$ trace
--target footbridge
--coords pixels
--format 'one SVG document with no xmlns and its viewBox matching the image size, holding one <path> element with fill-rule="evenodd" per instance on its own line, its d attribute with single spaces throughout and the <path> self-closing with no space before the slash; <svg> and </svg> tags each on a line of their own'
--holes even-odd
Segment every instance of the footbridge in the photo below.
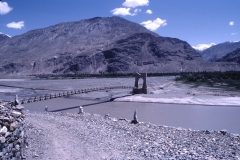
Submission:
<svg viewBox="0 0 240 160">
<path fill-rule="evenodd" d="M 21 104 L 30 103 L 41 101 L 57 98 L 73 95 L 77 94 L 81 94 L 86 93 L 98 91 L 102 91 L 106 90 L 105 91 L 113 89 L 132 89 L 132 87 L 130 86 L 108 86 L 106 87 L 97 87 L 85 89 L 75 90 L 68 91 L 56 93 L 49 94 L 42 96 L 33 97 L 19 100 L 19 101 Z"/>
<path fill-rule="evenodd" d="M 97 87 L 84 89 L 72 90 L 65 90 L 67 91 L 61 90 L 48 89 L 40 88 L 30 88 L 13 86 L 1 85 L 0 83 L 0 86 L 7 87 L 24 89 L 37 90 L 44 90 L 57 92 L 58 93 L 45 94 L 40 96 L 32 97 L 27 98 L 18 100 L 20 104 L 32 103 L 34 102 L 43 101 L 51 99 L 64 97 L 73 95 L 78 94 L 83 94 L 98 91 L 106 91 L 114 89 L 131 89 L 131 94 L 147 94 L 149 88 L 153 88 L 151 89 L 155 90 L 155 87 L 152 85 L 147 83 L 147 74 L 148 73 L 138 73 L 138 71 L 135 75 L 135 81 L 134 86 L 116 85 L 101 87 Z M 141 85 L 140 87 L 138 83 L 141 78 L 143 81 L 142 87 Z M 156 85 L 154 86 L 159 86 L 151 78 L 150 76 L 149 79 L 150 80 Z M 110 98 L 110 102 L 113 99 L 115 98 Z M 147 87 L 147 84 L 149 86 L 151 87 Z M 126 95 L 129 96 L 129 95 L 130 94 Z"/>
</svg>

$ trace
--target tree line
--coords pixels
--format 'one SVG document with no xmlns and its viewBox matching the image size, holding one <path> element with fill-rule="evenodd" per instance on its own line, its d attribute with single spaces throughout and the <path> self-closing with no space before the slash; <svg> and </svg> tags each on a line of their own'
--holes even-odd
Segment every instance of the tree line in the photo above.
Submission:
<svg viewBox="0 0 240 160">
<path fill-rule="evenodd" d="M 222 84 L 224 84 L 230 86 L 235 87 L 238 89 L 240 89 L 240 72 L 238 71 L 217 72 L 209 72 L 203 71 L 205 72 L 194 72 L 182 73 L 175 78 L 176 81 L 180 81 L 192 83 L 203 83 L 207 84 L 211 86 L 217 83 Z"/>
</svg>

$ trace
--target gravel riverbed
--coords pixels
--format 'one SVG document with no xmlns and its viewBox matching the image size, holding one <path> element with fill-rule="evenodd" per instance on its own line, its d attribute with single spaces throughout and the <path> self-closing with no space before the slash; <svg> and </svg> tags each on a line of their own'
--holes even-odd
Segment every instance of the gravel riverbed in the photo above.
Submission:
<svg viewBox="0 0 240 160">
<path fill-rule="evenodd" d="M 131 124 L 131 121 L 123 119 L 120 120 L 115 118 L 86 113 L 82 114 L 62 113 L 51 113 L 47 112 L 43 113 L 25 111 L 26 117 L 25 121 L 28 146 L 26 150 L 26 159 L 56 159 L 60 160 L 99 159 L 185 159 L 210 159 L 208 160 L 221 159 L 236 160 L 240 159 L 240 135 L 236 134 L 232 134 L 225 131 L 196 131 L 179 128 L 175 128 L 163 126 L 157 126 L 152 124 L 146 123 Z"/>
<path fill-rule="evenodd" d="M 26 136 L 25 138 L 24 119 L 25 116 L 22 111 L 25 108 L 15 101 L 14 104 L 6 103 L 0 103 L 0 160 L 20 160 L 24 158 L 23 154 L 24 152 L 25 144 Z"/>
</svg>

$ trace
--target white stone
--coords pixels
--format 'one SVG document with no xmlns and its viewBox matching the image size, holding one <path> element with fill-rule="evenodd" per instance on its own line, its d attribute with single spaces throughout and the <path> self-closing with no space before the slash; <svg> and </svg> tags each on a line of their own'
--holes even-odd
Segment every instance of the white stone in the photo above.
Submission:
<svg viewBox="0 0 240 160">
<path fill-rule="evenodd" d="M 79 106 L 79 113 L 77 114 L 83 114 L 84 113 L 83 108 L 82 106 Z"/>
<path fill-rule="evenodd" d="M 7 129 L 5 126 L 3 126 L 0 131 L 0 134 L 6 134 L 8 130 Z"/>
<path fill-rule="evenodd" d="M 12 110 L 12 114 L 19 115 L 21 115 L 21 112 L 13 111 Z"/>
<path fill-rule="evenodd" d="M 0 141 L 1 143 L 5 143 L 6 140 L 5 137 L 0 137 Z"/>
</svg>

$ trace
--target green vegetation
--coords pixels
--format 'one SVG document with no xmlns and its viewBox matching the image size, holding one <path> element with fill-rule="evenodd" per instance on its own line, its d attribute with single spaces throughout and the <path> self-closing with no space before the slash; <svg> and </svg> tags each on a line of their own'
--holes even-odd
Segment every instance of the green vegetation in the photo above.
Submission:
<svg viewBox="0 0 240 160">
<path fill-rule="evenodd" d="M 136 73 L 112 73 L 90 74 L 84 73 L 86 74 L 40 74 L 30 75 L 31 77 L 43 79 L 75 79 L 92 78 L 118 78 L 122 77 L 123 78 L 130 77 L 134 77 L 134 74 Z M 149 78 L 150 77 L 165 76 L 175 76 L 180 74 L 178 73 L 147 73 Z"/>
<path fill-rule="evenodd" d="M 240 72 L 238 71 L 230 71 L 226 72 L 196 72 L 186 73 L 182 73 L 178 76 L 177 76 L 175 80 L 177 81 L 181 81 L 185 83 L 191 83 L 197 85 L 205 85 L 217 87 L 227 86 L 230 87 L 234 87 L 234 88 L 239 90 L 240 88 Z"/>
</svg>

